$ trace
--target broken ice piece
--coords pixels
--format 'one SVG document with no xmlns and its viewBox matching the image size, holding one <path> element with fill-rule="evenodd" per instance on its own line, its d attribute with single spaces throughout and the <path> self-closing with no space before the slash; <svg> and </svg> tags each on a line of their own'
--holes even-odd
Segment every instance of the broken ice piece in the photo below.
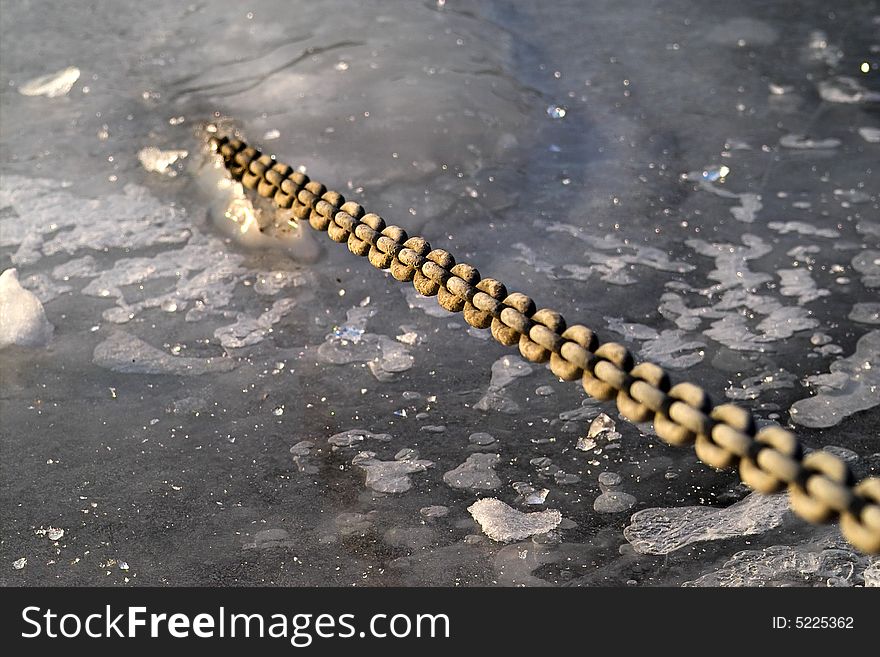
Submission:
<svg viewBox="0 0 880 657">
<path fill-rule="evenodd" d="M 454 488 L 475 490 L 494 489 L 501 485 L 501 481 L 494 471 L 494 467 L 502 460 L 498 454 L 476 453 L 469 456 L 466 461 L 454 469 L 445 473 L 443 479 L 448 485 Z"/>
<path fill-rule="evenodd" d="M 484 532 L 490 539 L 500 542 L 510 542 L 522 540 L 534 535 L 546 533 L 558 527 L 562 519 L 561 513 L 557 510 L 547 510 L 538 512 L 524 513 L 515 509 L 495 498 L 484 498 L 468 507 L 468 511 Z"/>
<path fill-rule="evenodd" d="M 54 329 L 53 325 L 47 320 L 42 304 L 34 294 L 20 285 L 17 270 L 13 268 L 5 270 L 0 276 L 0 348 L 12 345 L 34 347 L 45 346 L 51 339 Z"/>
<path fill-rule="evenodd" d="M 16 570 L 21 570 L 25 567 L 27 563 L 27 557 L 23 557 L 18 559 L 13 562 L 13 568 Z"/>
<path fill-rule="evenodd" d="M 590 438 L 597 438 L 608 431 L 608 435 L 602 437 L 612 440 L 620 437 L 615 431 L 615 423 L 606 413 L 600 413 L 591 423 L 587 435 Z M 616 434 L 612 437 L 611 433 Z"/>
<path fill-rule="evenodd" d="M 419 510 L 420 515 L 425 518 L 439 518 L 447 515 L 449 511 L 448 507 L 440 505 L 425 506 Z"/>
<path fill-rule="evenodd" d="M 187 157 L 189 153 L 185 150 L 164 150 L 154 147 L 145 147 L 138 152 L 138 158 L 145 170 L 162 174 L 175 175 L 175 170 L 168 168 L 179 160 Z"/>
<path fill-rule="evenodd" d="M 63 96 L 69 93 L 75 83 L 79 78 L 81 73 L 79 68 L 75 67 L 69 67 L 56 72 L 38 77 L 20 86 L 18 90 L 20 94 L 28 96 L 44 96 L 49 98 L 53 98 Z"/>
<path fill-rule="evenodd" d="M 597 442 L 594 439 L 586 437 L 582 437 L 577 440 L 576 449 L 582 451 L 589 451 L 593 449 L 597 446 Z"/>
</svg>

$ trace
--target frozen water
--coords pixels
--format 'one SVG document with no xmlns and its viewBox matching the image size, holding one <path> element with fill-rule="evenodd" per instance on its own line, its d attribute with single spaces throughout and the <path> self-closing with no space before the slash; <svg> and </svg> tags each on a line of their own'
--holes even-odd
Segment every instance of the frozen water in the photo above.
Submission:
<svg viewBox="0 0 880 657">
<path fill-rule="evenodd" d="M 779 526 L 788 510 L 787 494 L 763 495 L 751 493 L 744 499 L 726 508 L 696 507 L 660 508 L 645 509 L 634 514 L 624 532 L 624 536 L 637 552 L 647 554 L 666 554 L 696 542 L 718 540 L 762 533 Z"/>
<path fill-rule="evenodd" d="M 17 269 L 6 269 L 0 276 L 0 349 L 12 345 L 31 347 L 41 347 L 47 345 L 51 339 L 54 329 L 51 323 L 47 320 L 42 303 L 33 293 L 23 288 L 19 282 Z"/>
<path fill-rule="evenodd" d="M 351 429 L 330 436 L 327 440 L 328 444 L 335 447 L 349 447 L 354 446 L 368 439 L 383 442 L 387 442 L 391 440 L 391 435 L 383 433 L 374 433 L 360 429 Z"/>
<path fill-rule="evenodd" d="M 466 461 L 453 470 L 447 472 L 443 475 L 443 479 L 450 487 L 477 490 L 489 490 L 497 488 L 501 485 L 501 481 L 495 472 L 494 468 L 502 460 L 498 454 L 476 453 L 469 456 Z"/>
<path fill-rule="evenodd" d="M 861 337 L 857 344 L 855 353 L 849 357 L 839 359 L 831 364 L 829 373 L 812 376 L 807 379 L 808 383 L 817 389 L 817 395 L 797 401 L 793 404 L 790 411 L 792 421 L 803 426 L 819 428 L 835 426 L 854 413 L 880 405 L 880 396 L 877 391 L 880 387 L 880 330 L 872 330 Z"/>
<path fill-rule="evenodd" d="M 556 528 L 562 520 L 562 514 L 557 510 L 546 510 L 537 512 L 523 513 L 495 498 L 483 498 L 469 507 L 468 510 L 474 519 L 480 526 L 484 534 L 495 541 L 508 543 L 522 540 L 534 535 L 546 533 Z"/>
</svg>

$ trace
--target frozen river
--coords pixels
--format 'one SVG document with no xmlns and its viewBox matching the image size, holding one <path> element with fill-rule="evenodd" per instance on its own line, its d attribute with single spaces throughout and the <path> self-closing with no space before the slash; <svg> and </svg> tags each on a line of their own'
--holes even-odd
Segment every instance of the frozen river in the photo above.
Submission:
<svg viewBox="0 0 880 657">
<path fill-rule="evenodd" d="M 230 201 L 201 145 L 203 123 L 214 120 L 364 206 L 577 322 L 727 399 L 750 407 L 762 422 L 793 426 L 808 447 L 835 451 L 861 476 L 880 473 L 880 82 L 880 6 L 870 1 L 845 10 L 818 1 L 717 3 L 606 1 L 328 2 L 96 2 L 74 9 L 64 2 L 3 2 L 0 50 L 0 272 L 4 322 L 0 336 L 0 491 L 3 503 L 0 578 L 3 584 L 442 585 L 878 585 L 880 562 L 856 553 L 833 527 L 812 527 L 788 513 L 786 496 L 752 496 L 733 473 L 718 473 L 653 435 L 518 355 L 303 225 L 288 243 L 242 241 L 226 215 Z"/>
</svg>

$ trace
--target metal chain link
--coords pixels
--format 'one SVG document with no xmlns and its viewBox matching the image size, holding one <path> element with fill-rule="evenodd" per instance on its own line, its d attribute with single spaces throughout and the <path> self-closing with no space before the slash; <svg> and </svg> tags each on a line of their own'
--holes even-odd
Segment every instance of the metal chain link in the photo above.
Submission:
<svg viewBox="0 0 880 657">
<path fill-rule="evenodd" d="M 548 362 L 552 373 L 567 381 L 580 380 L 587 394 L 602 401 L 614 399 L 622 415 L 633 422 L 652 421 L 658 437 L 675 446 L 693 444 L 699 460 L 717 469 L 737 467 L 742 481 L 757 492 L 770 493 L 788 489 L 791 508 L 797 515 L 815 524 L 839 519 L 842 533 L 853 546 L 866 553 L 880 554 L 880 477 L 868 477 L 857 482 L 846 462 L 823 450 L 806 454 L 793 433 L 775 425 L 758 430 L 750 411 L 732 404 L 714 405 L 703 389 L 691 383 L 672 384 L 665 370 L 650 362 L 637 363 L 627 348 L 615 342 L 602 342 L 589 327 L 568 324 L 558 312 L 537 308 L 530 296 L 509 291 L 500 281 L 482 277 L 474 266 L 457 261 L 444 249 L 433 249 L 422 237 L 409 237 L 401 227 L 386 224 L 383 219 L 305 175 L 238 140 L 212 135 L 211 148 L 220 155 L 231 176 L 263 197 L 272 198 L 278 207 L 292 210 L 295 217 L 328 234 L 333 241 L 346 244 L 352 253 L 366 257 L 375 268 L 388 270 L 397 281 L 411 281 L 420 295 L 437 296 L 439 304 L 450 312 L 462 312 L 466 322 L 473 327 L 491 330 L 492 337 L 505 346 L 517 345 L 523 357 L 534 363 Z"/>
</svg>

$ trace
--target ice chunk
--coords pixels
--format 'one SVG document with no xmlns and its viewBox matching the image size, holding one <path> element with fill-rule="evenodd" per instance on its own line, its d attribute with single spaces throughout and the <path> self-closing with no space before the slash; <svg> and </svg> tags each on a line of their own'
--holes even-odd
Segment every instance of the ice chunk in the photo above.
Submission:
<svg viewBox="0 0 880 657">
<path fill-rule="evenodd" d="M 688 587 L 711 587 L 818 586 L 851 586 L 860 584 L 869 585 L 875 575 L 870 571 L 872 567 L 868 563 L 869 558 L 848 549 L 831 546 L 825 547 L 814 544 L 791 546 L 775 546 L 758 550 L 747 550 L 738 552 L 719 569 L 683 584 Z"/>
<path fill-rule="evenodd" d="M 599 513 L 619 513 L 630 510 L 637 503 L 637 499 L 632 495 L 622 491 L 609 491 L 601 494 L 594 500 L 593 509 Z"/>
<path fill-rule="evenodd" d="M 116 331 L 94 348 L 93 362 L 100 367 L 121 373 L 158 374 L 170 374 L 184 376 L 195 376 L 204 374 L 230 371 L 236 367 L 236 362 L 229 358 L 218 357 L 214 358 L 203 358 L 174 356 L 152 346 L 137 337 L 121 331 Z"/>
<path fill-rule="evenodd" d="M 388 442 L 392 438 L 390 434 L 382 433 L 374 433 L 361 429 L 351 429 L 330 436 L 327 440 L 328 444 L 337 447 L 350 447 L 367 439 L 376 440 L 382 442 Z"/>
<path fill-rule="evenodd" d="M 788 509 L 788 494 L 763 495 L 754 492 L 738 502 L 723 509 L 700 506 L 644 509 L 633 514 L 630 525 L 625 528 L 624 536 L 637 552 L 648 554 L 666 554 L 696 542 L 724 539 L 762 533 L 780 525 Z"/>
<path fill-rule="evenodd" d="M 271 333 L 273 325 L 278 323 L 285 315 L 291 312 L 296 305 L 296 300 L 289 298 L 283 298 L 275 301 L 271 308 L 256 318 L 250 317 L 242 313 L 238 314 L 237 321 L 233 324 L 216 329 L 214 335 L 226 349 L 239 348 L 256 344 L 262 341 Z"/>
<path fill-rule="evenodd" d="M 484 498 L 470 506 L 468 510 L 476 522 L 481 526 L 482 530 L 490 539 L 500 542 L 510 542 L 523 540 L 533 535 L 546 533 L 558 527 L 562 520 L 562 514 L 557 510 L 550 510 L 528 513 L 521 512 L 495 498 Z"/>
<path fill-rule="evenodd" d="M 780 138 L 779 143 L 786 148 L 803 150 L 822 149 L 832 149 L 841 146 L 841 141 L 835 138 L 815 139 L 809 138 L 803 135 L 795 134 L 789 134 Z"/>
<path fill-rule="evenodd" d="M 19 87 L 19 93 L 26 96 L 45 96 L 49 98 L 59 97 L 68 94 L 81 75 L 80 69 L 76 67 L 68 67 L 59 71 L 32 79 Z"/>
<path fill-rule="evenodd" d="M 768 222 L 768 227 L 781 234 L 785 234 L 793 232 L 802 235 L 809 235 L 835 239 L 840 237 L 840 233 L 836 229 L 828 228 L 818 228 L 809 223 L 798 221 L 790 221 L 786 222 Z"/>
<path fill-rule="evenodd" d="M 17 269 L 6 269 L 0 276 L 0 349 L 12 345 L 31 347 L 39 347 L 47 345 L 52 337 L 54 327 L 47 319 L 42 304 L 35 294 L 23 288 L 19 282 Z"/>
<path fill-rule="evenodd" d="M 827 289 L 819 289 L 811 276 L 810 271 L 805 268 L 799 268 L 797 269 L 782 269 L 777 272 L 781 280 L 780 293 L 784 296 L 791 296 L 798 297 L 797 301 L 800 306 L 830 294 Z"/>
<path fill-rule="evenodd" d="M 418 472 L 423 472 L 433 465 L 431 461 L 423 460 L 382 461 L 374 457 L 370 451 L 357 456 L 351 462 L 366 472 L 366 486 L 374 491 L 384 493 L 402 493 L 412 488 L 412 482 L 409 475 Z"/>
<path fill-rule="evenodd" d="M 163 150 L 156 147 L 145 147 L 138 152 L 137 156 L 141 164 L 146 171 L 169 175 L 176 175 L 176 171 L 171 166 L 179 160 L 186 158 L 189 153 L 185 150 Z"/>
<path fill-rule="evenodd" d="M 880 143 L 880 128 L 870 127 L 858 127 L 858 133 L 866 142 L 871 143 Z"/>
<path fill-rule="evenodd" d="M 880 303 L 874 302 L 867 302 L 863 303 L 855 303 L 847 318 L 854 321 L 867 324 L 880 324 Z"/>
<path fill-rule="evenodd" d="M 846 76 L 840 76 L 832 79 L 820 81 L 817 86 L 820 97 L 829 102 L 850 104 L 866 102 L 880 102 L 880 92 L 868 90 L 853 78 Z"/>
<path fill-rule="evenodd" d="M 855 270 L 862 274 L 861 282 L 864 286 L 870 288 L 876 288 L 880 287 L 880 251 L 876 250 L 865 250 L 856 255 L 853 259 L 851 264 Z"/>
<path fill-rule="evenodd" d="M 490 383 L 487 391 L 481 399 L 475 404 L 474 408 L 484 411 L 494 410 L 506 413 L 516 413 L 520 406 L 505 393 L 504 388 L 520 377 L 527 376 L 533 372 L 533 368 L 521 358 L 513 356 L 504 356 L 495 361 L 492 366 L 492 373 Z"/>
<path fill-rule="evenodd" d="M 877 392 L 880 381 L 880 330 L 873 330 L 859 338 L 855 352 L 852 356 L 840 359 L 831 364 L 829 373 L 810 377 L 806 381 L 817 387 L 819 392 L 815 396 L 800 400 L 793 404 L 790 410 L 792 422 L 814 428 L 823 428 L 836 425 L 852 414 L 880 405 L 880 396 Z"/>
<path fill-rule="evenodd" d="M 421 508 L 419 512 L 421 516 L 427 519 L 439 518 L 448 515 L 449 511 L 448 507 L 440 505 L 433 505 Z"/>
<path fill-rule="evenodd" d="M 466 461 L 454 469 L 445 473 L 442 478 L 448 485 L 454 488 L 463 488 L 475 490 L 481 490 L 494 489 L 501 485 L 501 481 L 493 469 L 501 461 L 500 454 L 476 453 L 469 456 Z"/>
</svg>

